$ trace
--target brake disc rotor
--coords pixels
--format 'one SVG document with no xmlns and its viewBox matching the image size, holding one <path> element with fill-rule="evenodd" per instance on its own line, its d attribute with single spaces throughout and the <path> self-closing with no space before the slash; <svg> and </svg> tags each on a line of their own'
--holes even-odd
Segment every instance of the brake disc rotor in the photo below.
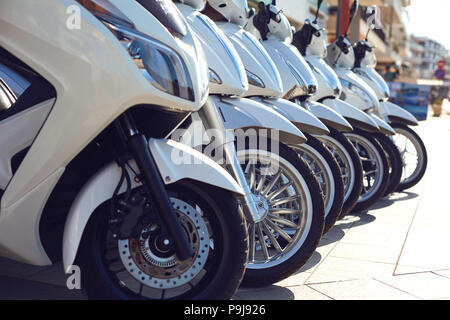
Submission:
<svg viewBox="0 0 450 320">
<path fill-rule="evenodd" d="M 124 266 L 131 276 L 141 283 L 149 287 L 160 289 L 169 289 L 179 287 L 189 282 L 196 277 L 203 268 L 206 262 L 209 252 L 210 243 L 209 242 L 210 237 L 206 223 L 200 213 L 187 203 L 178 199 L 170 198 L 173 206 L 176 211 L 183 228 L 187 234 L 194 253 L 193 258 L 182 262 L 178 260 L 173 249 L 165 248 L 158 244 L 159 243 L 158 232 L 159 228 L 154 225 L 143 228 L 139 239 L 133 238 L 118 241 L 118 248 L 120 257 Z"/>
</svg>

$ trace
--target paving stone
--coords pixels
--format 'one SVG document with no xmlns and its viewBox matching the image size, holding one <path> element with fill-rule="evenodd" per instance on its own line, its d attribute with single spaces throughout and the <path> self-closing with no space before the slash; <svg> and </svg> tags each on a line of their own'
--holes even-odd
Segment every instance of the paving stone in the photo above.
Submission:
<svg viewBox="0 0 450 320">
<path fill-rule="evenodd" d="M 379 275 L 383 276 L 392 275 L 396 264 L 382 263 L 337 257 L 330 256 L 325 260 L 319 266 L 306 281 L 307 284 L 319 282 L 324 282 L 325 278 L 327 282 L 331 281 L 350 280 L 365 278 L 369 278 L 375 275 Z"/>
<path fill-rule="evenodd" d="M 379 247 L 366 245 L 362 244 L 346 243 L 341 242 L 334 248 L 330 254 L 330 256 L 334 257 L 338 257 L 359 260 L 370 261 L 375 262 L 395 264 L 397 262 L 401 248 Z"/>
<path fill-rule="evenodd" d="M 413 296 L 391 287 L 373 279 L 364 279 L 360 280 L 355 280 L 317 284 L 310 284 L 309 286 L 325 295 L 337 300 L 416 300 L 417 298 Z"/>
<path fill-rule="evenodd" d="M 374 277 L 378 280 L 384 283 L 403 291 L 420 298 L 429 300 L 430 299 L 450 298 L 450 279 L 430 272 L 425 273 L 421 273 L 401 275 L 390 277 Z"/>
</svg>

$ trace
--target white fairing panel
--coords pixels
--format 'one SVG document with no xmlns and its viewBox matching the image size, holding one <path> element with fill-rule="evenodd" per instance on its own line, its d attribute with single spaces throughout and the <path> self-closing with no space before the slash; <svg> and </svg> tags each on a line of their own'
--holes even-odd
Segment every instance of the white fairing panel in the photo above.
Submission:
<svg viewBox="0 0 450 320">
<path fill-rule="evenodd" d="M 319 135 L 329 135 L 329 130 L 314 114 L 298 105 L 297 104 L 284 99 L 276 98 L 269 99 L 269 98 L 254 97 L 253 99 L 267 106 L 272 108 L 284 116 L 302 131 L 307 133 Z"/>
<path fill-rule="evenodd" d="M 283 89 L 283 97 L 287 95 L 294 87 L 299 86 L 301 90 L 298 95 L 303 95 L 308 93 L 308 88 L 313 87 L 317 87 L 318 84 L 310 68 L 303 57 L 297 49 L 297 48 L 290 44 L 289 44 L 273 38 L 262 42 L 263 47 L 265 48 L 277 67 L 281 76 Z M 289 96 L 289 100 L 297 97 L 297 95 Z"/>
<path fill-rule="evenodd" d="M 311 100 L 319 100 L 324 98 L 329 97 L 339 96 L 342 90 L 342 86 L 340 82 L 338 77 L 332 68 L 321 58 L 317 56 L 310 55 L 306 55 L 305 60 L 309 63 L 318 83 L 317 92 L 312 96 Z"/>
<path fill-rule="evenodd" d="M 353 128 L 349 122 L 340 114 L 331 108 L 321 103 L 316 102 L 312 101 L 306 101 L 302 102 L 303 106 L 313 114 L 319 119 L 327 126 L 335 129 L 341 132 L 352 132 Z"/>
<path fill-rule="evenodd" d="M 395 130 L 386 122 L 374 114 L 369 114 L 369 115 L 377 124 L 380 129 L 380 132 L 386 135 L 395 135 Z"/>
<path fill-rule="evenodd" d="M 54 99 L 50 99 L 3 120 L 4 121 L 0 121 L 0 176 L 0 189 L 4 190 L 12 177 L 11 160 L 16 153 L 30 146 L 33 140 L 42 126 L 50 111 L 55 101 Z"/>
<path fill-rule="evenodd" d="M 365 67 L 361 67 L 359 68 L 355 68 L 353 71 L 358 75 L 369 85 L 376 94 L 378 99 L 381 101 L 384 101 L 388 99 L 390 95 L 390 90 L 384 79 L 380 76 L 376 70 L 371 68 Z"/>
<path fill-rule="evenodd" d="M 322 103 L 331 108 L 337 112 L 350 122 L 353 127 L 361 128 L 365 130 L 377 132 L 379 131 L 379 127 L 371 117 L 366 113 L 343 101 L 338 99 L 325 99 Z"/>
<path fill-rule="evenodd" d="M 222 98 L 222 101 L 237 107 L 258 120 L 260 123 L 261 128 L 272 129 L 279 132 L 279 138 L 281 142 L 285 142 L 287 144 L 298 144 L 306 142 L 306 138 L 300 130 L 284 116 L 276 111 L 272 108 L 253 100 L 244 98 Z"/>
<path fill-rule="evenodd" d="M 41 266 L 50 265 L 51 261 L 46 254 L 40 240 L 39 229 L 39 225 L 35 222 L 39 222 L 42 210 L 49 196 L 51 191 L 57 183 L 64 171 L 64 168 L 60 168 L 35 187 L 32 192 L 27 193 L 26 195 L 9 207 L 5 207 L 2 202 L 0 221 L 0 256 L 2 256 L 29 264 Z"/>
<path fill-rule="evenodd" d="M 417 119 L 411 113 L 397 105 L 394 104 L 388 101 L 384 102 L 380 102 L 380 112 L 383 117 L 392 122 L 403 122 L 409 125 L 418 125 L 419 123 Z"/>
<path fill-rule="evenodd" d="M 244 191 L 225 169 L 206 156 L 191 148 L 175 141 L 164 139 L 150 139 L 149 147 L 165 184 L 171 184 L 182 179 L 190 179 L 219 187 L 243 196 Z M 66 271 L 74 263 L 83 232 L 90 217 L 97 207 L 112 197 L 121 175 L 121 168 L 115 163 L 111 163 L 96 174 L 87 182 L 73 203 L 66 221 L 63 242 L 63 264 Z M 118 193 L 125 192 L 126 187 L 125 183 Z M 132 178 L 132 188 L 139 186 Z M 134 170 L 138 171 L 136 164 L 130 163 Z M 127 168 L 129 174 L 133 177 L 134 172 Z"/>
<path fill-rule="evenodd" d="M 345 95 L 345 101 L 363 111 L 367 110 L 373 107 L 377 111 L 379 108 L 379 100 L 375 93 L 369 85 L 356 74 L 352 71 L 348 69 L 344 68 L 335 68 L 334 70 L 340 79 L 349 83 L 353 86 L 357 87 L 363 92 L 364 96 L 361 95 L 361 93 L 351 90 L 343 84 L 343 91 Z"/>
<path fill-rule="evenodd" d="M 238 54 L 226 35 L 222 32 L 210 18 L 202 14 L 191 7 L 177 2 L 177 6 L 198 38 L 201 44 L 206 57 L 209 69 L 217 75 L 220 83 L 213 82 L 209 82 L 210 94 L 243 95 L 248 89 L 248 81 L 245 72 L 244 66 Z"/>
<path fill-rule="evenodd" d="M 218 27 L 226 34 L 238 53 L 244 65 L 245 69 L 258 77 L 262 81 L 264 85 L 263 87 L 259 87 L 250 83 L 249 88 L 245 96 L 257 96 L 280 97 L 283 92 L 283 88 L 281 78 L 277 68 L 265 49 L 253 35 L 239 26 L 228 22 L 217 22 Z"/>
</svg>

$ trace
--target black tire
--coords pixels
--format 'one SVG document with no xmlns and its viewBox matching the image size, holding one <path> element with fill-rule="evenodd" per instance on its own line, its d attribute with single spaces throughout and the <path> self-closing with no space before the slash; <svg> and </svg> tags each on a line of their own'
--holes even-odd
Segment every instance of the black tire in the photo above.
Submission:
<svg viewBox="0 0 450 320">
<path fill-rule="evenodd" d="M 425 173 L 427 168 L 428 160 L 427 151 L 425 145 L 420 137 L 414 130 L 410 129 L 407 125 L 398 123 L 392 123 L 391 126 L 397 131 L 401 132 L 403 131 L 408 134 L 410 141 L 416 146 L 416 151 L 420 152 L 421 156 L 419 167 L 416 170 L 411 176 L 411 178 L 404 180 L 402 179 L 396 190 L 397 192 L 401 192 L 414 186 L 422 179 Z"/>
<path fill-rule="evenodd" d="M 207 220 L 207 228 L 210 235 L 210 239 L 214 239 L 214 248 L 210 248 L 202 271 L 206 271 L 199 280 L 200 273 L 190 280 L 188 290 L 178 295 L 165 293 L 164 299 L 230 299 L 239 286 L 243 277 L 248 256 L 248 235 L 245 220 L 237 206 L 237 203 L 231 193 L 209 185 L 191 181 L 179 181 L 167 187 L 170 197 L 175 196 L 187 202 L 199 205 L 202 210 L 203 221 Z M 137 294 L 130 283 L 129 288 L 119 285 L 118 273 L 108 270 L 107 263 L 104 254 L 105 239 L 109 236 L 116 248 L 112 250 L 113 254 L 118 248 L 117 241 L 112 238 L 108 225 L 109 216 L 108 210 L 100 209 L 91 217 L 85 230 L 77 258 L 77 262 L 82 269 L 82 287 L 90 299 L 136 299 L 149 298 L 141 296 L 142 286 Z M 119 253 L 117 253 L 119 265 L 130 279 L 137 281 L 124 266 Z M 158 291 L 158 289 L 145 287 L 146 290 Z M 172 290 L 181 290 L 181 286 Z M 109 268 L 113 268 L 111 264 L 108 264 Z"/>
<path fill-rule="evenodd" d="M 299 270 L 310 258 L 316 249 L 322 236 L 325 218 L 323 198 L 321 192 L 319 184 L 311 169 L 306 162 L 299 157 L 295 151 L 280 142 L 278 150 L 278 154 L 281 160 L 289 162 L 303 179 L 311 197 L 311 206 L 310 227 L 303 241 L 300 246 L 292 249 L 298 249 L 288 259 L 282 262 L 278 259 L 276 265 L 272 266 L 265 264 L 259 269 L 253 269 L 251 263 L 247 264 L 247 269 L 241 286 L 252 287 L 260 287 L 267 286 L 287 278 Z M 272 143 L 267 143 L 269 151 Z M 279 241 L 281 245 L 284 245 L 283 241 Z M 252 227 L 249 223 L 249 231 Z M 256 234 L 253 241 L 256 241 Z M 246 147 L 246 152 L 250 150 Z M 252 255 L 250 251 L 249 257 Z M 250 247 L 249 251 L 253 250 Z"/>
<path fill-rule="evenodd" d="M 389 174 L 388 185 L 385 192 L 383 196 L 385 197 L 394 192 L 395 192 L 400 183 L 403 168 L 402 167 L 402 159 L 400 153 L 398 149 L 391 138 L 383 134 L 379 133 L 375 137 L 382 146 L 386 153 L 389 166 L 390 170 Z"/>
<path fill-rule="evenodd" d="M 344 134 L 332 128 L 329 128 L 330 132 L 329 137 L 337 141 L 344 149 L 350 158 L 349 161 L 351 161 L 353 165 L 353 185 L 349 195 L 344 201 L 344 202 L 339 219 L 342 219 L 347 214 L 351 212 L 356 205 L 362 191 L 363 183 L 363 176 L 362 165 L 361 160 L 355 148 L 351 142 L 347 138 Z M 327 140 L 323 140 L 324 142 Z"/>
<path fill-rule="evenodd" d="M 380 143 L 376 139 L 373 134 L 356 128 L 352 133 L 345 134 L 350 141 L 355 137 L 358 139 L 362 139 L 375 154 L 377 158 L 377 164 L 382 167 L 380 169 L 379 177 L 375 191 L 371 192 L 369 196 L 364 196 L 364 188 L 360 198 L 352 211 L 356 213 L 364 211 L 369 208 L 382 198 L 388 185 L 389 173 L 389 167 L 385 152 Z M 363 166 L 363 172 L 368 171 L 372 171 L 373 167 L 370 165 L 371 161 L 362 160 Z M 360 157 L 365 157 L 365 155 L 360 154 Z M 355 146 L 357 150 L 359 149 Z"/>
<path fill-rule="evenodd" d="M 328 170 L 332 173 L 330 179 L 331 183 L 334 188 L 332 199 L 330 199 L 330 205 L 325 204 L 326 208 L 325 213 L 325 224 L 323 234 L 327 233 L 334 225 L 341 215 L 344 202 L 344 184 L 342 179 L 341 170 L 337 161 L 332 154 L 322 142 L 310 135 L 306 134 L 307 140 L 306 144 L 312 148 L 322 156 L 325 161 L 324 165 L 328 167 L 327 172 Z M 293 147 L 295 151 L 297 147 Z M 299 148 L 303 147 L 300 144 Z"/>
</svg>

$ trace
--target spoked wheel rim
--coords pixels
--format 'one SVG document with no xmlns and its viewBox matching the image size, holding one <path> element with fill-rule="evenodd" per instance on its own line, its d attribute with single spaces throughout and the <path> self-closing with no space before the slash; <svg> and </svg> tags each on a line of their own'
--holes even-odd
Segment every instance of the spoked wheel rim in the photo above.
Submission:
<svg viewBox="0 0 450 320">
<path fill-rule="evenodd" d="M 311 168 L 320 185 L 325 206 L 325 216 L 327 216 L 330 211 L 333 204 L 333 200 L 335 196 L 335 192 L 333 174 L 329 166 L 325 165 L 326 161 L 314 148 L 306 144 L 302 145 L 296 146 L 291 146 L 302 158 Z"/>
<path fill-rule="evenodd" d="M 393 137 L 394 144 L 396 145 L 400 152 L 402 159 L 402 172 L 401 183 L 408 183 L 416 179 L 416 177 L 420 174 L 420 170 L 423 165 L 424 161 L 424 155 L 420 144 L 414 136 L 408 131 L 401 128 L 395 128 L 396 133 Z"/>
<path fill-rule="evenodd" d="M 364 201 L 372 197 L 372 195 L 376 193 L 382 184 L 383 178 L 382 171 L 383 173 L 383 161 L 380 155 L 377 151 L 375 147 L 369 140 L 364 137 L 360 135 L 350 133 L 345 136 L 351 141 L 358 153 L 362 162 L 363 172 L 363 190 L 358 202 Z"/>
<path fill-rule="evenodd" d="M 170 197 L 171 202 L 178 216 L 180 223 L 187 235 L 195 254 L 192 258 L 185 261 L 179 261 L 175 254 L 173 245 L 164 247 L 164 243 L 158 241 L 158 237 L 161 233 L 161 224 L 156 220 L 150 222 L 140 229 L 138 237 L 134 235 L 127 239 L 119 240 L 115 239 L 111 230 L 105 229 L 101 248 L 103 264 L 109 275 L 117 287 L 128 296 L 138 299 L 177 299 L 200 289 L 199 282 L 207 282 L 216 263 L 212 257 L 221 245 L 216 238 L 214 226 L 215 222 L 207 219 L 207 214 L 203 211 L 204 203 L 198 203 L 186 199 L 186 195 L 180 198 L 175 195 Z"/>
<path fill-rule="evenodd" d="M 348 199 L 352 192 L 355 181 L 355 171 L 353 163 L 351 160 L 351 157 L 342 145 L 338 142 L 333 139 L 331 139 L 327 136 L 322 136 L 324 137 L 317 138 L 325 145 L 335 158 L 337 161 L 341 170 L 342 179 L 344 183 L 344 202 Z"/>
<path fill-rule="evenodd" d="M 267 213 L 260 221 L 249 225 L 249 260 L 247 264 L 247 269 L 262 269 L 274 267 L 286 261 L 296 253 L 306 240 L 312 223 L 313 208 L 312 199 L 305 181 L 296 168 L 286 160 L 273 153 L 259 150 L 241 150 L 237 155 L 246 176 L 250 188 L 255 196 L 266 209 Z"/>
</svg>

